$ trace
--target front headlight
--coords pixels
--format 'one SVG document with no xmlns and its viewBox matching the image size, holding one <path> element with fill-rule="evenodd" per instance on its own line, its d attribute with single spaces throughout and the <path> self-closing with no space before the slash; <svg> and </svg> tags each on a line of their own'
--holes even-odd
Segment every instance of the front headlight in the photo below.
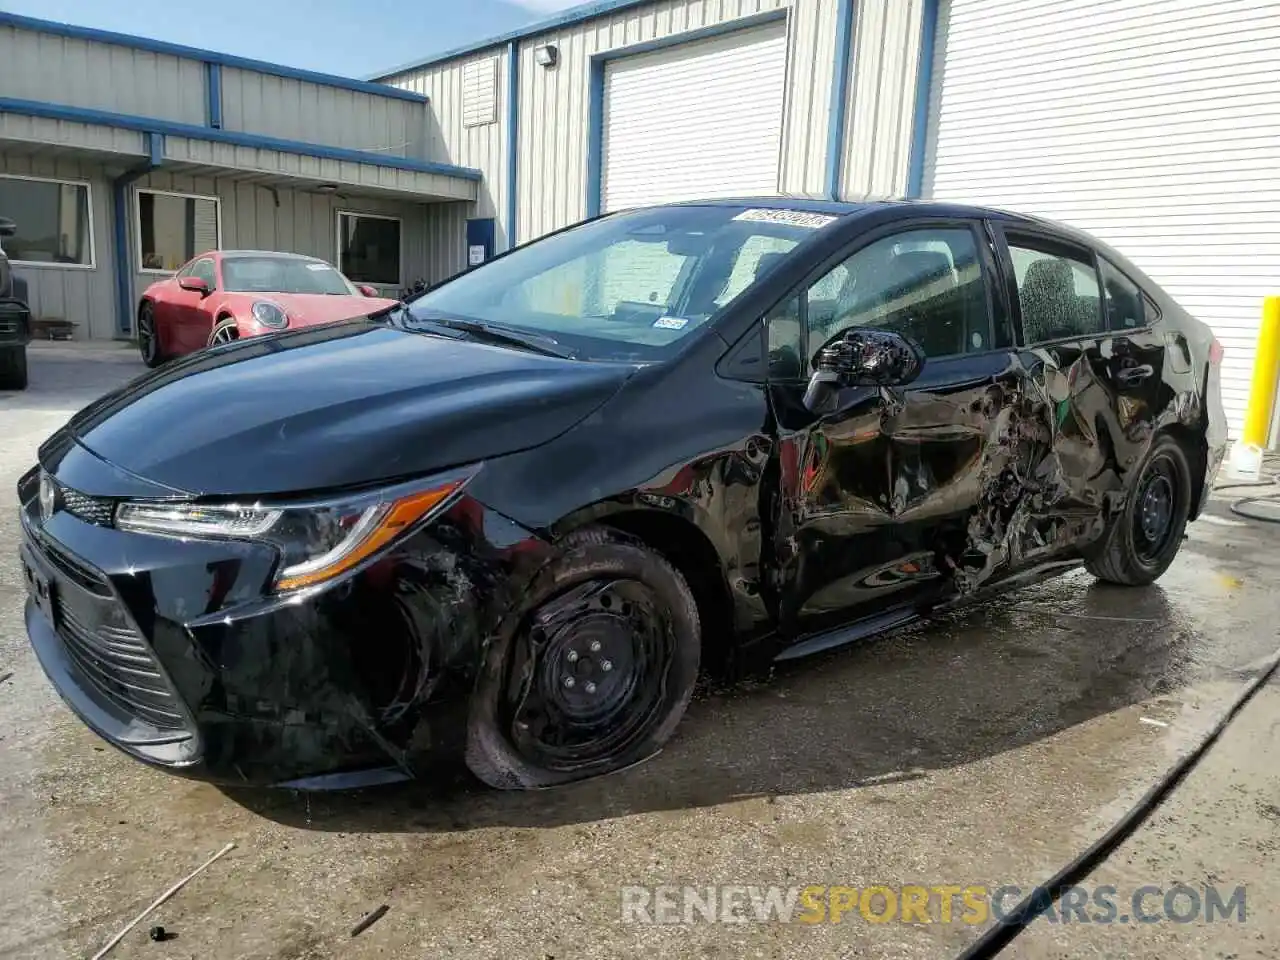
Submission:
<svg viewBox="0 0 1280 960">
<path fill-rule="evenodd" d="M 282 556 L 273 587 L 279 593 L 319 584 L 352 570 L 409 529 L 424 522 L 445 506 L 474 474 L 468 471 L 427 482 L 296 504 L 209 504 L 146 502 L 125 502 L 116 509 L 115 525 L 122 530 L 179 537 L 247 539 L 273 544 Z"/>
<path fill-rule="evenodd" d="M 273 329 L 282 329 L 288 326 L 288 318 L 282 307 L 272 301 L 255 301 L 250 309 L 254 320 L 261 325 Z"/>
</svg>

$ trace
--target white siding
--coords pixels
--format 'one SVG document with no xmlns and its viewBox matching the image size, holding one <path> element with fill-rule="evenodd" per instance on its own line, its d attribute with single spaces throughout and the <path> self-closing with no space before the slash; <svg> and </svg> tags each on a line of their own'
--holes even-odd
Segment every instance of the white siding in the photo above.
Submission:
<svg viewBox="0 0 1280 960">
<path fill-rule="evenodd" d="M 853 74 L 849 92 L 840 192 L 847 200 L 865 197 L 900 197 L 906 194 L 913 123 L 924 0 L 860 0 L 856 4 L 858 19 L 855 28 Z"/>
<path fill-rule="evenodd" d="M 10 27 L 0 27 L 0 96 L 49 102 L 201 125 L 206 119 L 205 69 L 203 63 L 170 55 L 80 39 L 68 38 Z"/>
<path fill-rule="evenodd" d="M 1212 326 L 1225 347 L 1223 395 L 1233 433 L 1242 425 L 1263 296 L 1280 290 L 1280 33 L 1280 0 L 1077 0 L 944 0 L 940 18 L 924 194 L 938 198 L 987 203 L 1051 217 L 1080 226 L 1123 250 L 1192 313 Z"/>
<path fill-rule="evenodd" d="M 228 67 L 221 70 L 223 122 L 224 129 L 413 159 L 440 159 L 428 153 L 426 128 L 429 105 L 246 70 Z"/>
<path fill-rule="evenodd" d="M 505 123 L 508 82 L 508 66 L 505 48 L 492 48 L 469 56 L 430 66 L 389 79 L 391 85 L 423 94 L 430 98 L 427 119 L 428 152 L 431 159 L 482 170 L 484 178 L 478 185 L 476 201 L 463 216 L 452 206 L 447 214 L 434 215 L 430 276 L 440 280 L 447 265 L 456 264 L 458 269 L 465 267 L 465 221 L 467 217 L 496 218 L 500 250 L 506 229 L 505 205 L 506 201 Z M 496 102 L 498 122 L 470 125 L 464 107 L 466 79 L 496 59 Z"/>
<path fill-rule="evenodd" d="M 786 29 L 781 23 L 611 61 L 604 69 L 602 210 L 609 211 L 656 203 L 711 197 L 768 195 L 778 193 L 780 140 L 785 87 Z"/>
</svg>

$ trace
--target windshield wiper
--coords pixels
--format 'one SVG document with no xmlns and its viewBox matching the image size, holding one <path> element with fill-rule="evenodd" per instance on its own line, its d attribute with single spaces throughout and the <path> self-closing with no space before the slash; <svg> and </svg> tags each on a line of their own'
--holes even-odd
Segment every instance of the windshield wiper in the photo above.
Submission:
<svg viewBox="0 0 1280 960">
<path fill-rule="evenodd" d="M 567 359 L 574 358 L 573 352 L 560 345 L 558 341 L 549 336 L 481 321 L 436 314 L 417 316 L 406 309 L 400 317 L 403 323 L 419 321 L 462 332 L 475 338 L 498 344 L 516 346 L 546 355 Z"/>
</svg>

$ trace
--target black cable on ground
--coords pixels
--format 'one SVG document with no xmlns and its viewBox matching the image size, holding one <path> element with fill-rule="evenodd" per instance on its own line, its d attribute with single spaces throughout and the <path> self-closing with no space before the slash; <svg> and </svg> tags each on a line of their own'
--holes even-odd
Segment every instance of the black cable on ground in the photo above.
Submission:
<svg viewBox="0 0 1280 960">
<path fill-rule="evenodd" d="M 1134 834 L 1150 817 L 1158 806 L 1186 777 L 1254 695 L 1280 669 L 1280 651 L 1276 652 L 1260 672 L 1245 688 L 1204 739 L 1188 753 L 1115 824 L 1098 840 L 1027 897 L 958 956 L 957 960 L 985 960 L 995 956 L 1008 945 L 1039 915 L 1056 903 L 1064 890 L 1078 885 L 1123 842 Z"/>
<path fill-rule="evenodd" d="M 1240 498 L 1228 506 L 1233 514 L 1249 520 L 1268 523 L 1280 523 L 1280 475 L 1266 480 L 1222 484 L 1215 487 L 1216 491 L 1251 488 L 1255 489 L 1267 487 L 1276 488 L 1273 493 Z M 1256 507 L 1272 512 L 1255 512 Z"/>
</svg>

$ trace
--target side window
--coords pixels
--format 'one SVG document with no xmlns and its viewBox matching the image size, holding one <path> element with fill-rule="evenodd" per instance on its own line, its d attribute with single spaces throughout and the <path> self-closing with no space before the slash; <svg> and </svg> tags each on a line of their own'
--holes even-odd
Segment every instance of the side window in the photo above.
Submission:
<svg viewBox="0 0 1280 960">
<path fill-rule="evenodd" d="M 1144 325 L 1143 296 L 1139 288 L 1107 260 L 1099 258 L 1103 282 L 1107 327 L 1112 330 L 1137 328 Z"/>
<path fill-rule="evenodd" d="M 187 276 L 191 274 L 196 265 L 197 261 L 193 260 L 185 264 L 176 272 L 175 277 L 179 278 Z"/>
<path fill-rule="evenodd" d="M 915 340 L 931 358 L 985 351 L 993 346 L 992 327 L 978 248 L 973 231 L 964 226 L 910 230 L 878 240 L 860 250 L 809 287 L 806 298 L 810 358 L 826 341 L 850 328 L 863 327 L 895 331 Z"/>
<path fill-rule="evenodd" d="M 211 290 L 216 289 L 215 271 L 213 259 L 205 258 L 196 261 L 192 268 L 191 274 L 205 280 Z"/>
<path fill-rule="evenodd" d="M 1103 330 L 1103 311 L 1097 276 L 1092 260 L 1084 255 L 1057 248 L 1052 242 L 1009 236 L 1009 250 L 1014 270 L 1022 316 L 1025 342 L 1029 344 L 1051 340 L 1095 335 Z"/>
<path fill-rule="evenodd" d="M 766 330 L 769 379 L 778 380 L 792 380 L 804 378 L 806 365 L 803 356 L 803 344 L 800 307 L 800 300 L 797 295 L 776 306 L 766 317 Z"/>
</svg>

